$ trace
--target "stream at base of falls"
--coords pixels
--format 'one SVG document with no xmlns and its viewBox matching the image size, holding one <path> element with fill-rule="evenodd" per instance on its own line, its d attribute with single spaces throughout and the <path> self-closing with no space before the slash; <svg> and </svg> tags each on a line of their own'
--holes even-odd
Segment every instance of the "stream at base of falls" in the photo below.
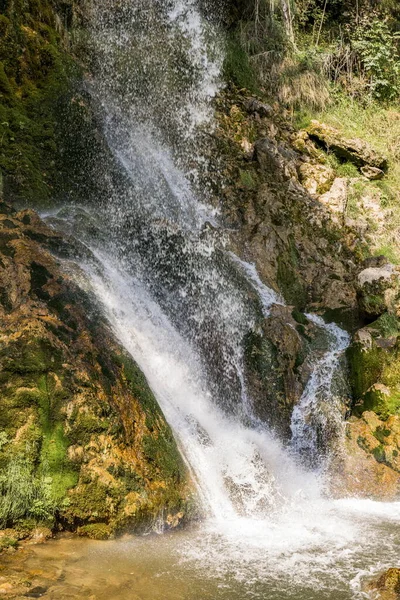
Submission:
<svg viewBox="0 0 400 600">
<path fill-rule="evenodd" d="M 219 525 L 211 521 L 185 531 L 144 536 L 104 542 L 75 539 L 59 539 L 34 547 L 25 560 L 24 571 L 37 573 L 37 580 L 46 591 L 41 596 L 48 600 L 61 600 L 83 598 L 94 600 L 243 600 L 247 598 L 257 600 L 344 600 L 369 598 L 362 590 L 362 581 L 396 562 L 400 540 L 400 529 L 394 524 L 400 517 L 400 507 L 384 504 L 379 505 L 366 501 L 344 500 L 318 507 L 310 506 L 306 514 L 285 515 L 284 523 L 253 523 L 250 531 L 246 523 L 225 523 L 225 533 L 221 532 Z M 320 521 L 323 512 L 325 523 Z"/>
</svg>

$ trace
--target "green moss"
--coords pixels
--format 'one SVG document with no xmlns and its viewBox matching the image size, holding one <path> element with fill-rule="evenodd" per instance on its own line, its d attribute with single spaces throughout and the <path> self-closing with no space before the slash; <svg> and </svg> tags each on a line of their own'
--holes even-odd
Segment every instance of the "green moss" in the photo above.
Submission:
<svg viewBox="0 0 400 600">
<path fill-rule="evenodd" d="M 0 22 L 0 29 L 3 33 L 0 37 L 0 170 L 4 176 L 4 191 L 7 199 L 15 201 L 23 200 L 43 205 L 49 202 L 54 192 L 54 185 L 58 178 L 57 151 L 56 134 L 59 111 L 70 87 L 70 80 L 77 76 L 78 70 L 64 46 L 57 22 L 55 7 L 49 0 L 38 0 L 36 8 L 31 2 L 28 8 L 22 0 L 16 0 L 4 7 Z"/>
<path fill-rule="evenodd" d="M 71 429 L 68 436 L 70 443 L 74 444 L 83 445 L 88 444 L 93 434 L 97 434 L 99 435 L 107 432 L 110 428 L 110 422 L 92 413 L 84 412 L 80 412 L 74 420 L 70 423 Z"/>
<path fill-rule="evenodd" d="M 385 312 L 386 308 L 384 297 L 381 295 L 367 294 L 363 294 L 363 305 L 368 314 L 378 315 L 379 314 Z"/>
<path fill-rule="evenodd" d="M 0 350 L 0 356 L 3 360 L 3 370 L 16 374 L 45 373 L 61 367 L 61 352 L 47 339 L 43 338 L 30 338 L 22 337 L 10 344 L 4 350 Z"/>
<path fill-rule="evenodd" d="M 258 92 L 257 78 L 249 60 L 249 55 L 243 47 L 240 41 L 239 35 L 234 32 L 228 38 L 226 48 L 223 70 L 225 80 L 233 83 L 239 88 L 245 88 L 254 93 Z"/>
<path fill-rule="evenodd" d="M 116 507 L 109 503 L 108 498 L 108 488 L 97 480 L 84 485 L 80 485 L 69 497 L 68 505 L 63 509 L 62 514 L 63 518 L 69 521 L 73 525 L 77 523 L 89 523 L 108 522 L 112 516 L 116 511 Z"/>
<path fill-rule="evenodd" d="M 78 528 L 78 534 L 83 537 L 87 537 L 91 539 L 98 540 L 106 540 L 110 538 L 112 534 L 112 530 L 108 524 L 102 523 L 96 523 L 90 524 Z"/>
<path fill-rule="evenodd" d="M 154 395 L 149 387 L 144 375 L 137 365 L 129 356 L 121 354 L 122 355 L 114 355 L 113 362 L 121 367 L 124 376 L 134 397 L 139 401 L 146 414 L 146 425 L 151 431 L 161 413 L 160 409 Z"/>
<path fill-rule="evenodd" d="M 400 335 L 400 322 L 396 316 L 388 313 L 384 313 L 375 321 L 368 326 L 373 330 L 377 330 L 382 337 L 388 338 Z"/>
<path fill-rule="evenodd" d="M 298 323 L 302 325 L 306 325 L 310 322 L 309 321 L 305 314 L 295 309 L 292 312 L 292 316 L 294 320 Z"/>
<path fill-rule="evenodd" d="M 387 429 L 383 426 L 379 426 L 375 431 L 373 434 L 376 439 L 382 444 L 386 443 L 386 438 L 390 436 L 391 434 L 391 430 Z"/>
<path fill-rule="evenodd" d="M 18 540 L 12 537 L 4 536 L 5 537 L 0 537 L 0 552 L 9 548 L 17 548 L 18 546 Z"/>
<path fill-rule="evenodd" d="M 390 348 L 380 347 L 373 341 L 371 348 L 364 349 L 358 344 L 353 344 L 348 351 L 348 355 L 350 367 L 352 388 L 356 402 L 354 412 L 358 417 L 365 411 L 369 410 L 374 411 L 381 419 L 386 419 L 391 415 L 397 414 L 400 410 L 400 358 L 397 346 Z"/>
<path fill-rule="evenodd" d="M 299 275 L 301 271 L 299 261 L 299 255 L 293 239 L 290 238 L 289 247 L 286 253 L 279 254 L 278 259 L 277 281 L 280 289 L 286 301 L 290 304 L 295 306 L 298 311 L 304 310 L 307 301 L 307 297 L 305 289 Z"/>
<path fill-rule="evenodd" d="M 374 457 L 377 462 L 383 464 L 387 464 L 387 462 L 385 450 L 383 446 L 381 445 L 378 446 L 372 450 L 372 453 Z"/>
<path fill-rule="evenodd" d="M 374 256 L 385 256 L 391 263 L 396 265 L 400 264 L 400 255 L 397 244 L 391 244 L 387 243 L 380 246 L 373 252 Z"/>
<path fill-rule="evenodd" d="M 257 189 L 258 183 L 257 177 L 255 173 L 251 171 L 245 170 L 240 170 L 239 176 L 240 182 L 240 186 L 248 190 L 253 190 Z"/>
</svg>

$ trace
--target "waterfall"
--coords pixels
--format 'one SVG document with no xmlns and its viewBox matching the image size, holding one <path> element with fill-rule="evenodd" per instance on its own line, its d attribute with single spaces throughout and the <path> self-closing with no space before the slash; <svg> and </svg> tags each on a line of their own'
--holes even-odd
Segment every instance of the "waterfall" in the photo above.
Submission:
<svg viewBox="0 0 400 600">
<path fill-rule="evenodd" d="M 301 465 L 299 455 L 316 453 L 318 432 L 340 413 L 334 401 L 322 417 L 318 408 L 331 399 L 331 383 L 348 340 L 346 333 L 314 316 L 307 317 L 326 332 L 331 342 L 328 351 L 315 362 L 311 377 L 292 418 L 293 448 L 285 448 L 270 429 L 253 416 L 245 382 L 243 340 L 282 298 L 262 282 L 254 266 L 231 254 L 226 248 L 224 232 L 201 174 L 208 167 L 202 153 L 202 133 L 213 130 L 212 98 L 219 88 L 223 46 L 217 26 L 203 19 L 195 0 L 99 0 L 93 7 L 90 22 L 93 75 L 87 85 L 102 121 L 108 145 L 123 174 L 118 186 L 111 183 L 107 201 L 88 200 L 79 207 L 68 207 L 48 218 L 52 225 L 73 233 L 89 250 L 90 259 L 78 258 L 84 277 L 81 282 L 95 293 L 117 337 L 141 367 L 171 427 L 195 479 L 205 515 L 200 544 L 182 548 L 186 559 L 196 553 L 210 572 L 225 561 L 231 577 L 247 577 L 246 567 L 258 563 L 261 578 L 267 566 L 278 573 L 296 571 L 297 578 L 309 576 L 299 565 L 322 572 L 329 562 L 348 560 L 347 546 L 360 538 L 360 523 L 352 515 L 389 514 L 392 508 L 385 505 L 377 511 L 371 504 L 326 500 L 320 475 Z M 107 171 L 107 165 L 101 164 L 98 171 Z"/>
<path fill-rule="evenodd" d="M 218 90 L 222 48 L 218 31 L 203 19 L 195 2 L 142 0 L 121 5 L 118 1 L 102 0 L 91 10 L 94 75 L 89 84 L 93 100 L 103 120 L 106 139 L 113 154 L 125 173 L 124 188 L 112 188 L 107 204 L 65 209 L 52 218 L 53 225 L 69 229 L 90 249 L 92 259 L 80 263 L 117 336 L 143 370 L 171 426 L 197 482 L 205 512 L 220 523 L 240 518 L 263 519 L 290 506 L 300 493 L 311 499 L 322 497 L 318 477 L 302 468 L 265 424 L 255 418 L 245 384 L 243 340 L 262 317 L 267 318 L 272 304 L 284 304 L 280 295 L 262 282 L 254 266 L 225 250 L 222 229 L 208 201 L 207 190 L 199 191 L 193 165 L 202 165 L 198 131 L 213 128 L 211 99 Z M 296 440 L 310 438 L 306 413 L 311 405 L 316 413 L 317 395 L 313 395 L 322 365 L 318 363 L 295 416 Z M 326 356 L 332 378 L 337 361 Z M 300 436 L 301 418 L 308 435 Z M 338 358 L 341 348 L 337 348 L 333 354 Z"/>
<path fill-rule="evenodd" d="M 306 317 L 320 328 L 326 332 L 329 342 L 328 351 L 314 364 L 312 372 L 299 403 L 295 407 L 292 414 L 291 426 L 292 434 L 292 447 L 297 454 L 306 456 L 310 464 L 318 464 L 319 455 L 321 451 L 321 446 L 318 442 L 318 437 L 326 435 L 328 430 L 334 431 L 339 429 L 342 422 L 341 407 L 341 400 L 335 397 L 332 387 L 333 378 L 340 365 L 340 360 L 350 343 L 350 336 L 335 324 L 326 325 L 322 318 L 312 314 L 307 314 Z"/>
</svg>

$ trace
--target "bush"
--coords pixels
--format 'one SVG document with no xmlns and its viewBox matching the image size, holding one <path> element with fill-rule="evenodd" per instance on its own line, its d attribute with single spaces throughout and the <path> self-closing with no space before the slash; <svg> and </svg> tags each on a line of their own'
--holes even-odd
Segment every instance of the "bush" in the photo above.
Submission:
<svg viewBox="0 0 400 600">
<path fill-rule="evenodd" d="M 400 32 L 392 33 L 386 21 L 375 19 L 370 23 L 366 23 L 358 27 L 353 41 L 353 45 L 360 57 L 365 74 L 369 81 L 369 88 L 372 97 L 379 100 L 392 101 L 398 98 L 400 94 L 400 57 L 397 45 L 400 36 Z"/>
</svg>

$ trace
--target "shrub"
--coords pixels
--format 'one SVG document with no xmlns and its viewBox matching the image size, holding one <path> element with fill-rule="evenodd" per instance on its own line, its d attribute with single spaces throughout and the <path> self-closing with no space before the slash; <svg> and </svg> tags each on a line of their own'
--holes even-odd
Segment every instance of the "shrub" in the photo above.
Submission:
<svg viewBox="0 0 400 600">
<path fill-rule="evenodd" d="M 365 73 L 369 80 L 369 85 L 371 96 L 379 100 L 392 101 L 399 97 L 400 93 L 400 57 L 397 46 L 397 43 L 400 37 L 400 33 L 391 31 L 386 21 L 375 19 L 370 23 L 366 23 L 358 27 L 353 41 L 353 45 L 360 57 Z"/>
</svg>

